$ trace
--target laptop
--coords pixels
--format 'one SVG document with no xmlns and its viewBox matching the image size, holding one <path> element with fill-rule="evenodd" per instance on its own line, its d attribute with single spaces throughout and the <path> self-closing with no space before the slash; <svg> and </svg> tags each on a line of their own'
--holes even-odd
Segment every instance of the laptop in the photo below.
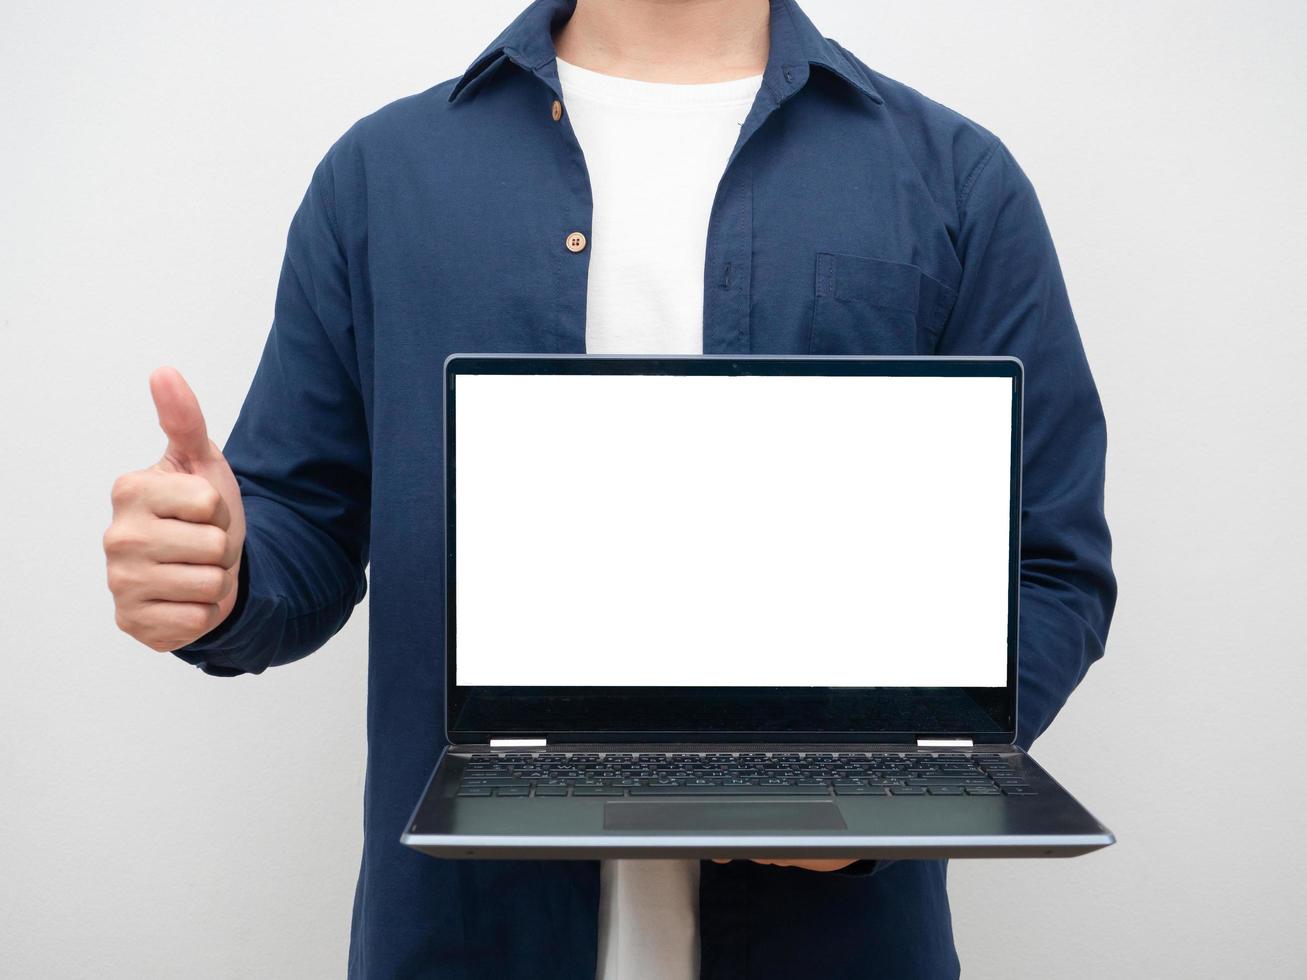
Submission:
<svg viewBox="0 0 1307 980">
<path fill-rule="evenodd" d="M 716 356 L 682 357 L 455 355 L 445 363 L 446 595 L 446 742 L 401 842 L 441 858 L 918 858 L 1077 855 L 1110 845 L 1115 837 L 1014 742 L 1016 728 L 1022 365 L 1013 358 Z"/>
</svg>

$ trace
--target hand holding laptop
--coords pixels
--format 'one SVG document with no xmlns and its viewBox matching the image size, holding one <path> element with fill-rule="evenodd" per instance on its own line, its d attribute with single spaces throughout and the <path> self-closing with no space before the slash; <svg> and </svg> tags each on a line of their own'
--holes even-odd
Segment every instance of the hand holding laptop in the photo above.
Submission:
<svg viewBox="0 0 1307 980">
<path fill-rule="evenodd" d="M 755 863 L 785 867 L 795 867 L 811 871 L 826 872 L 841 870 L 856 862 L 857 858 L 841 859 L 792 860 L 755 858 L 750 860 Z M 715 858 L 712 862 L 722 864 L 730 863 L 731 859 Z"/>
</svg>

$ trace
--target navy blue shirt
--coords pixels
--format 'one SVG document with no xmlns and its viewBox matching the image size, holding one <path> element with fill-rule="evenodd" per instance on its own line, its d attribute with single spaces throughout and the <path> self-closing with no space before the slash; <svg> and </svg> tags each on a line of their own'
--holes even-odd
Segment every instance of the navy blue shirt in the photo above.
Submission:
<svg viewBox="0 0 1307 980">
<path fill-rule="evenodd" d="M 537 0 L 456 79 L 390 105 L 354 125 L 324 157 L 291 224 L 270 337 L 225 453 L 240 481 L 248 525 L 237 607 L 224 625 L 178 654 L 213 675 L 256 673 L 310 654 L 339 630 L 371 581 L 365 845 L 353 916 L 350 974 L 354 977 L 592 977 L 596 966 L 598 866 L 595 862 L 445 862 L 405 849 L 397 841 L 443 744 L 441 364 L 450 352 L 584 352 L 588 254 L 565 247 L 570 232 L 591 233 L 592 202 L 584 160 L 565 111 L 557 122 L 550 111 L 560 93 L 551 31 L 571 14 L 570 0 Z M 1103 647 L 1116 592 L 1103 510 L 1104 420 L 1045 222 L 1031 185 L 1003 144 L 983 128 L 870 69 L 819 33 L 791 0 L 772 0 L 768 66 L 711 208 L 704 273 L 705 353 L 1015 354 L 1026 364 L 1019 737 L 1027 745 L 1047 726 Z M 860 863 L 834 875 L 739 862 L 702 867 L 700 899 L 703 977 L 881 976 L 903 979 L 957 974 L 943 862 Z"/>
</svg>

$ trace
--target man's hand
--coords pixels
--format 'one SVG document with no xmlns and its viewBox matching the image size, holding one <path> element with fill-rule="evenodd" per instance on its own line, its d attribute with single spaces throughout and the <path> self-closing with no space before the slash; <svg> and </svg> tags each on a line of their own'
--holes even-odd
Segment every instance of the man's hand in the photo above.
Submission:
<svg viewBox="0 0 1307 980">
<path fill-rule="evenodd" d="M 801 859 L 752 859 L 754 863 L 773 865 L 785 867 L 795 867 L 813 871 L 826 872 L 837 871 L 856 863 L 857 859 L 813 859 L 809 860 Z M 713 859 L 714 863 L 729 863 L 729 859 Z"/>
<path fill-rule="evenodd" d="M 161 427 L 169 440 L 162 459 L 149 469 L 124 474 L 115 481 L 112 493 L 113 519 L 103 538 L 109 587 L 115 599 L 117 627 L 158 652 L 173 650 L 189 644 L 220 624 L 230 613 L 236 601 L 239 566 L 245 535 L 245 515 L 236 479 L 218 447 L 210 441 L 198 401 L 181 375 L 173 368 L 160 368 L 150 376 L 150 387 Z"/>
</svg>

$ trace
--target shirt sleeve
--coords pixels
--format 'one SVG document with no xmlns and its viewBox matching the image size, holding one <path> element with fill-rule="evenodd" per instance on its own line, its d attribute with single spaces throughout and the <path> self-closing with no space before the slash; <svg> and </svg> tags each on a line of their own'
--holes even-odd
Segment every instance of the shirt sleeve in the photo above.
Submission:
<svg viewBox="0 0 1307 980">
<path fill-rule="evenodd" d="M 1117 592 L 1110 561 L 1111 541 L 1103 509 L 1106 430 L 1100 401 L 1082 346 L 1051 237 L 1033 186 L 1004 146 L 996 141 L 963 184 L 958 248 L 964 271 L 955 303 L 936 352 L 954 355 L 1014 355 L 1025 367 L 1019 641 L 1018 744 L 1026 748 L 1047 728 L 1091 664 L 1102 656 Z M 861 860 L 835 874 L 863 877 L 887 869 L 895 860 Z"/>
<path fill-rule="evenodd" d="M 354 332 L 347 263 L 335 222 L 331 154 L 318 168 L 291 225 L 275 303 L 274 321 L 248 395 L 224 451 L 240 485 L 247 523 L 237 604 L 220 627 L 175 654 L 213 675 L 254 673 L 307 656 L 338 631 L 365 593 L 370 499 L 370 448 Z"/>
<path fill-rule="evenodd" d="M 957 300 L 940 337 L 939 354 L 1017 356 L 1025 367 L 1019 636 L 1018 743 L 1026 748 L 1046 729 L 1093 662 L 1102 656 L 1116 596 L 1116 584 L 1111 565 L 1111 540 L 1104 514 L 1105 423 L 1100 400 L 1087 362 L 1050 233 L 1032 185 L 1005 147 L 996 140 L 962 185 L 957 248 L 963 269 Z"/>
</svg>

